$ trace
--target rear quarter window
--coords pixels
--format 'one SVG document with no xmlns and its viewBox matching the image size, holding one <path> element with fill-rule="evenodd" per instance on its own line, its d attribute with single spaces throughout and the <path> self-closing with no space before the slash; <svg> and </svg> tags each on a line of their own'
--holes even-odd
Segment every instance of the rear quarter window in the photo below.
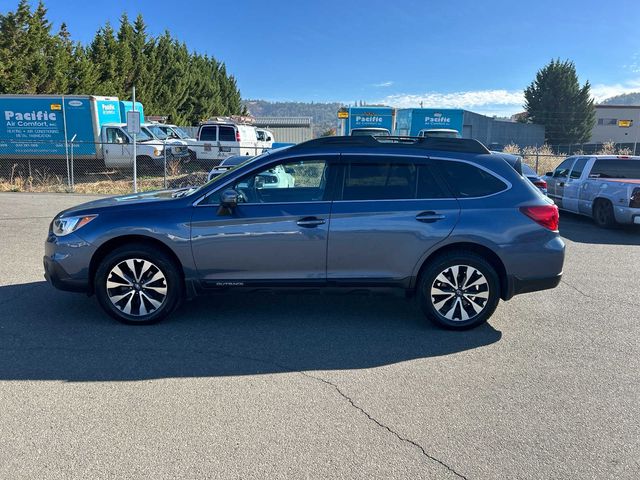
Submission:
<svg viewBox="0 0 640 480">
<path fill-rule="evenodd" d="M 607 178 L 630 179 L 640 179 L 640 160 L 622 159 L 611 160 L 601 159 L 597 159 L 594 164 L 589 175 L 590 178 Z"/>
<path fill-rule="evenodd" d="M 438 171 L 449 186 L 453 194 L 457 197 L 464 198 L 481 197 L 486 196 L 500 192 L 508 188 L 507 184 L 490 173 L 471 164 L 459 161 L 444 161 L 437 161 Z"/>
</svg>

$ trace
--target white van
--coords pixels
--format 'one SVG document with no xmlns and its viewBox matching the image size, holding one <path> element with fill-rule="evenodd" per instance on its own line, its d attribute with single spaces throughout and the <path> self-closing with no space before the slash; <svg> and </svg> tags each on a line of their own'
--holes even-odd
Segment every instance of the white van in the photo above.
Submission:
<svg viewBox="0 0 640 480">
<path fill-rule="evenodd" d="M 198 130 L 196 142 L 187 142 L 199 161 L 220 161 L 232 155 L 240 155 L 255 156 L 263 151 L 259 146 L 255 127 L 250 125 L 236 123 L 231 120 L 216 120 L 205 122 L 201 124 Z"/>
<path fill-rule="evenodd" d="M 272 132 L 266 129 L 262 128 L 256 128 L 257 139 L 258 141 L 258 146 L 261 150 L 257 153 L 261 153 L 272 148 L 274 136 Z"/>
</svg>

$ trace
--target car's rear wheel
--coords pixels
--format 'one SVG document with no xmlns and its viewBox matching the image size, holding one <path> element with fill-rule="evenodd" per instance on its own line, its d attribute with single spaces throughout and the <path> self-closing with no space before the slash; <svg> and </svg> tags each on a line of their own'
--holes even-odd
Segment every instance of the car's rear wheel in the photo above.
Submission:
<svg viewBox="0 0 640 480">
<path fill-rule="evenodd" d="M 95 290 L 99 303 L 106 312 L 121 323 L 141 325 L 155 323 L 166 317 L 179 303 L 182 297 L 182 283 L 177 265 L 163 252 L 153 247 L 144 245 L 131 245 L 118 248 L 106 256 L 98 266 L 95 277 Z"/>
<path fill-rule="evenodd" d="M 604 228 L 613 228 L 616 224 L 615 216 L 613 206 L 609 200 L 598 199 L 593 208 L 593 218 L 597 226 Z"/>
<path fill-rule="evenodd" d="M 440 326 L 451 329 L 469 329 L 487 321 L 496 309 L 500 296 L 500 285 L 498 276 L 495 270 L 489 262 L 481 256 L 472 252 L 458 251 L 439 256 L 430 263 L 423 272 L 418 286 L 420 303 L 424 313 L 430 320 Z"/>
</svg>

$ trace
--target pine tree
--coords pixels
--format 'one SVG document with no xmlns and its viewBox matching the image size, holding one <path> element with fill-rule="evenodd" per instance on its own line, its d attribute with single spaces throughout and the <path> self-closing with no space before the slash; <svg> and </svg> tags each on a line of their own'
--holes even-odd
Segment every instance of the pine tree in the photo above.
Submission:
<svg viewBox="0 0 640 480">
<path fill-rule="evenodd" d="M 574 63 L 568 60 L 562 61 L 554 60 L 537 72 L 536 78 L 524 92 L 525 100 L 525 107 L 528 121 L 544 125 L 546 142 L 553 145 L 589 142 L 592 129 L 595 123 L 595 115 L 594 102 L 591 96 L 589 81 L 580 87 Z"/>
</svg>

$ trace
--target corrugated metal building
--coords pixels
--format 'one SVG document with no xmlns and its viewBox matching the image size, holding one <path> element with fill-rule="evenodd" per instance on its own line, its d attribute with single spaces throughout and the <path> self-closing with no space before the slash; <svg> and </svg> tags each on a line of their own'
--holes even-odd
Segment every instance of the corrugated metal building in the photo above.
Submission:
<svg viewBox="0 0 640 480">
<path fill-rule="evenodd" d="M 396 118 L 395 135 L 417 136 L 421 130 L 438 128 L 455 129 L 465 138 L 472 138 L 478 140 L 488 146 L 497 144 L 504 145 L 513 143 L 522 147 L 540 145 L 544 144 L 545 131 L 544 126 L 535 124 L 527 124 L 497 119 L 466 110 L 459 109 L 412 108 L 414 109 L 397 109 Z"/>
<path fill-rule="evenodd" d="M 299 143 L 313 139 L 312 117 L 256 117 L 254 125 L 257 127 L 265 128 L 271 131 L 274 135 L 274 141 L 280 143 Z"/>
<path fill-rule="evenodd" d="M 640 141 L 640 106 L 626 105 L 606 105 L 595 105 L 596 122 L 592 131 L 590 142 L 594 143 L 613 142 L 625 144 L 630 144 Z"/>
</svg>

